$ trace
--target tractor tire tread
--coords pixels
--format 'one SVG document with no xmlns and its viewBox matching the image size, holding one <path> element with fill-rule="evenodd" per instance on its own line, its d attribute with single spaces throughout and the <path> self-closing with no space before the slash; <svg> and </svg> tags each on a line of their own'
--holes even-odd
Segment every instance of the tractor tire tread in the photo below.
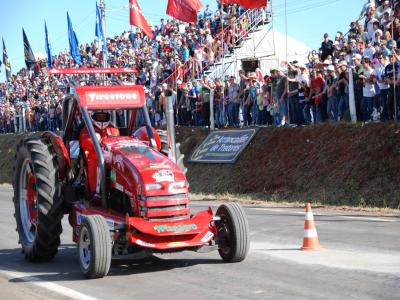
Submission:
<svg viewBox="0 0 400 300">
<path fill-rule="evenodd" d="M 18 213 L 16 213 L 17 227 L 21 243 L 25 257 L 28 261 L 37 262 L 46 262 L 52 260 L 57 253 L 62 231 L 61 221 L 63 216 L 62 201 L 59 190 L 58 167 L 57 160 L 51 145 L 46 139 L 38 138 L 31 138 L 22 141 L 18 146 L 14 168 L 15 172 L 14 189 L 14 196 L 19 193 L 20 170 L 18 170 L 21 159 L 28 159 L 32 164 L 34 174 L 36 178 L 36 189 L 38 197 L 38 223 L 35 238 L 31 244 L 27 243 L 24 239 Z M 19 201 L 17 196 L 13 198 L 16 211 L 19 211 Z"/>
</svg>

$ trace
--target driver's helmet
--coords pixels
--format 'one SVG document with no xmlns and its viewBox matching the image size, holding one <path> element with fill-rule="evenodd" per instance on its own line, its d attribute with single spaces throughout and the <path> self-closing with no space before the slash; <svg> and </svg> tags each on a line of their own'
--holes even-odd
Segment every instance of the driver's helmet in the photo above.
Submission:
<svg viewBox="0 0 400 300">
<path fill-rule="evenodd" d="M 101 130 L 104 130 L 106 127 L 110 125 L 111 116 L 109 112 L 100 111 L 96 111 L 91 113 L 91 119 L 94 126 Z"/>
</svg>

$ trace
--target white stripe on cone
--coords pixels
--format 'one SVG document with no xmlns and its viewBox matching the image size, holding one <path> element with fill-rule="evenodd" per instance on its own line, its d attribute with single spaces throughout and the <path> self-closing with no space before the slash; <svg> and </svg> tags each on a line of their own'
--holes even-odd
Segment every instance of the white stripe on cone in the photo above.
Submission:
<svg viewBox="0 0 400 300">
<path fill-rule="evenodd" d="M 305 220 L 309 220 L 312 221 L 310 220 L 314 221 L 313 213 L 311 212 L 307 212 L 305 216 Z"/>
<path fill-rule="evenodd" d="M 304 230 L 304 238 L 316 238 L 318 237 L 316 229 L 311 229 L 307 230 Z"/>
</svg>

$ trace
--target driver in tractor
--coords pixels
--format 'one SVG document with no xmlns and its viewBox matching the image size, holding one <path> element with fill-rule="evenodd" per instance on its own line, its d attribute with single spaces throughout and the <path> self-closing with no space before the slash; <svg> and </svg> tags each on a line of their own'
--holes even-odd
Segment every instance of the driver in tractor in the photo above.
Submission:
<svg viewBox="0 0 400 300">
<path fill-rule="evenodd" d="M 86 162 L 86 188 L 90 196 L 94 195 L 99 194 L 100 190 L 100 172 L 98 169 L 98 159 L 95 151 L 94 146 L 86 126 L 84 126 L 80 132 L 79 137 L 79 143 Z M 111 121 L 111 116 L 109 112 L 105 111 L 95 111 L 90 114 L 92 123 L 96 133 L 96 136 L 100 142 L 105 138 L 112 137 L 120 136 L 119 128 L 118 130 Z"/>
</svg>

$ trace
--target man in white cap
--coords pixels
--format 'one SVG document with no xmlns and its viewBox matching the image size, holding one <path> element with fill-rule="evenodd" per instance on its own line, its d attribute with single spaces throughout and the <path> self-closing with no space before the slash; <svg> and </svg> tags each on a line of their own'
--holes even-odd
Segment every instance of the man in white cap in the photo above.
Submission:
<svg viewBox="0 0 400 300">
<path fill-rule="evenodd" d="M 325 79 L 326 84 L 324 93 L 326 94 L 328 99 L 327 106 L 327 113 L 329 118 L 333 121 L 337 121 L 337 107 L 336 86 L 336 79 L 335 68 L 332 64 L 327 67 L 327 75 Z"/>
<path fill-rule="evenodd" d="M 371 61 L 369 57 L 363 57 L 363 64 L 364 70 L 363 74 L 358 77 L 363 80 L 364 85 L 363 86 L 363 97 L 361 103 L 361 120 L 364 122 L 372 121 L 373 103 L 376 92 L 375 87 L 375 81 L 374 70 L 371 65 Z"/>
<path fill-rule="evenodd" d="M 348 104 L 348 96 L 346 87 L 348 86 L 347 64 L 348 63 L 344 60 L 343 60 L 339 62 L 337 67 L 339 75 L 338 80 L 336 84 L 337 87 L 338 103 L 337 113 L 338 121 L 342 120 L 346 109 L 348 107 L 347 102 Z"/>
</svg>

